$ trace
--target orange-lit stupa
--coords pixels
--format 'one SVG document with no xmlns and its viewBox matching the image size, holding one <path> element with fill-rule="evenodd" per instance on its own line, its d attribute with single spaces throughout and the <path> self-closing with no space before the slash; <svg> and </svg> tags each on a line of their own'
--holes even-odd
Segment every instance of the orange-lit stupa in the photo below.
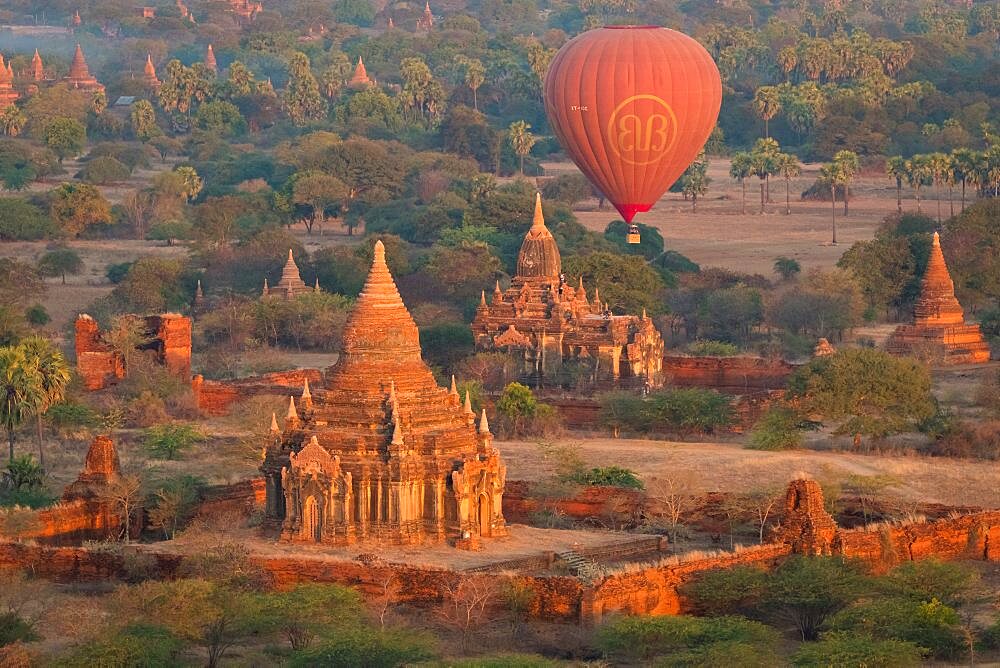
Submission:
<svg viewBox="0 0 1000 668">
<path fill-rule="evenodd" d="M 146 86 L 155 90 L 161 86 L 161 82 L 158 78 L 154 65 L 151 59 L 151 55 L 147 53 L 147 60 L 144 67 L 143 81 Z"/>
<path fill-rule="evenodd" d="M 284 540 L 340 544 L 369 540 L 403 543 L 454 541 L 462 546 L 481 537 L 505 535 L 507 530 L 501 507 L 506 471 L 494 447 L 484 411 L 479 421 L 467 401 L 464 406 L 456 391 L 439 387 L 421 355 L 418 329 L 402 300 L 386 264 L 384 245 L 376 242 L 370 274 L 347 322 L 340 359 L 328 371 L 324 389 L 304 394 L 298 407 L 291 398 L 283 432 L 273 428 L 262 466 L 266 492 L 266 526 L 279 529 Z"/>
<path fill-rule="evenodd" d="M 210 43 L 207 47 L 206 54 L 204 60 L 204 64 L 207 69 L 214 73 L 218 73 L 218 66 L 212 45 Z"/>
<path fill-rule="evenodd" d="M 353 88 L 362 88 L 371 85 L 372 81 L 368 75 L 365 66 L 361 57 L 359 56 L 358 62 L 352 77 L 349 82 L 348 85 Z"/>
<path fill-rule="evenodd" d="M 964 312 L 954 293 L 954 285 L 946 265 L 940 244 L 939 235 L 935 231 L 927 267 L 921 285 L 921 292 L 914 307 L 914 324 L 900 325 L 890 337 L 886 345 L 887 351 L 893 354 L 926 356 L 945 364 L 963 364 L 987 362 L 990 358 L 990 349 L 982 334 L 978 324 L 967 324 L 964 319 Z"/>
<path fill-rule="evenodd" d="M 31 63 L 31 79 L 36 82 L 39 82 L 45 80 L 44 66 L 41 57 L 37 48 L 36 47 Z"/>
<path fill-rule="evenodd" d="M 62 80 L 72 88 L 90 92 L 102 92 L 106 89 L 90 73 L 81 46 L 77 44 L 70 68 L 69 74 Z"/>
<path fill-rule="evenodd" d="M 277 285 L 270 288 L 265 278 L 262 297 L 273 296 L 282 297 L 286 299 L 292 299 L 298 295 L 313 291 L 313 288 L 309 288 L 302 279 L 291 249 L 289 249 L 287 259 L 282 271 L 281 277 Z"/>
<path fill-rule="evenodd" d="M 476 345 L 481 350 L 504 350 L 523 353 L 526 375 L 556 377 L 566 360 L 590 360 L 598 385 L 662 386 L 663 340 L 648 316 L 612 315 L 595 287 L 592 299 L 588 297 L 582 278 L 575 288 L 563 281 L 560 253 L 555 239 L 545 223 L 540 196 L 536 196 L 533 222 L 523 241 L 517 260 L 517 272 L 507 290 L 502 292 L 497 282 L 490 304 L 483 295 L 471 326 Z"/>
<path fill-rule="evenodd" d="M 11 68 L 6 64 L 2 55 L 0 55 L 0 110 L 13 104 L 18 99 L 19 94 L 13 87 L 14 78 Z"/>
</svg>

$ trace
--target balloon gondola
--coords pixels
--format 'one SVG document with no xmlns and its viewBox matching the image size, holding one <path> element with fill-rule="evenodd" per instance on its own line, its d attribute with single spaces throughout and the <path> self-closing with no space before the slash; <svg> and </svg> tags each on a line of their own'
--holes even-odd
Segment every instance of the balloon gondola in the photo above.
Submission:
<svg viewBox="0 0 1000 668">
<path fill-rule="evenodd" d="M 638 225 L 634 224 L 630 224 L 628 228 L 627 239 L 627 244 L 640 244 L 641 240 L 640 231 Z"/>
<path fill-rule="evenodd" d="M 631 226 L 636 213 L 648 211 L 696 158 L 715 126 L 721 104 L 722 90 L 719 72 L 709 53 L 695 40 L 679 32 L 656 26 L 610 26 L 585 32 L 566 43 L 554 57 L 546 75 L 543 88 L 545 109 L 553 130 L 567 154 L 600 192 L 604 193 Z M 639 243 L 638 228 L 629 227 L 628 243 Z"/>
</svg>

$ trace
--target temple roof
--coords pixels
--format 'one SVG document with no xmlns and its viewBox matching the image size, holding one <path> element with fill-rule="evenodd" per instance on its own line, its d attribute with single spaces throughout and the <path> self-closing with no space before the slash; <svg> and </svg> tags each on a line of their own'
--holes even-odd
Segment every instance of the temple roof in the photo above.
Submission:
<svg viewBox="0 0 1000 668">
<path fill-rule="evenodd" d="M 38 50 L 36 47 L 31 63 L 32 78 L 36 81 L 40 81 L 44 79 L 44 66 Z"/>
<path fill-rule="evenodd" d="M 926 270 L 921 283 L 921 293 L 914 306 L 914 324 L 929 326 L 960 324 L 964 323 L 964 312 L 954 293 L 954 284 L 947 268 L 940 244 L 939 234 L 935 231 Z"/>
<path fill-rule="evenodd" d="M 370 84 L 371 80 L 367 73 L 365 66 L 361 57 L 359 56 L 357 65 L 353 75 L 349 83 L 353 86 Z"/>
<path fill-rule="evenodd" d="M 213 48 L 210 43 L 207 47 L 206 54 L 204 60 L 204 64 L 207 68 L 213 72 L 218 72 L 218 67 Z"/>
<path fill-rule="evenodd" d="M 532 225 L 525 237 L 518 255 L 516 278 L 525 279 L 547 279 L 558 280 L 561 270 L 561 261 L 559 249 L 553 236 L 545 224 L 540 195 L 536 193 L 535 207 Z"/>
</svg>

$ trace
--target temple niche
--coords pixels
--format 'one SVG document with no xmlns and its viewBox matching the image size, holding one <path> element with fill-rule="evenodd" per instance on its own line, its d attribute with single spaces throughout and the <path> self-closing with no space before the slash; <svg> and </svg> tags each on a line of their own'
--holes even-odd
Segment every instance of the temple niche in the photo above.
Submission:
<svg viewBox="0 0 1000 668">
<path fill-rule="evenodd" d="M 304 392 L 297 406 L 291 397 L 283 431 L 274 423 L 261 468 L 266 482 L 266 528 L 280 532 L 282 540 L 339 545 L 363 541 L 409 544 L 450 541 L 461 547 L 473 547 L 480 537 L 504 536 L 507 531 L 501 505 L 506 471 L 492 440 L 485 412 L 478 421 L 467 399 L 463 404 L 456 390 L 440 388 L 421 356 L 418 329 L 402 301 L 385 261 L 385 247 L 378 241 L 368 279 L 347 321 L 342 352 L 322 388 Z"/>
<path fill-rule="evenodd" d="M 609 306 L 601 302 L 598 287 L 589 298 L 581 279 L 575 288 L 563 282 L 560 253 L 554 238 L 544 221 L 540 196 L 536 195 L 533 223 L 522 244 L 518 257 L 516 274 L 507 290 L 503 292 L 497 282 L 489 304 L 484 293 L 471 326 L 477 348 L 481 350 L 506 350 L 523 354 L 526 373 L 538 377 L 555 376 L 566 360 L 590 360 L 594 370 L 594 379 L 598 385 L 640 386 L 654 388 L 662 385 L 664 343 L 648 315 L 612 315 Z"/>
<path fill-rule="evenodd" d="M 886 351 L 895 355 L 909 355 L 928 356 L 939 364 L 971 364 L 988 362 L 990 358 L 990 348 L 983 335 L 978 324 L 967 324 L 964 319 L 964 312 L 954 293 L 954 284 L 947 268 L 940 244 L 939 234 L 935 231 L 927 267 L 921 283 L 921 293 L 915 304 L 913 324 L 899 325 L 886 343 Z"/>
</svg>

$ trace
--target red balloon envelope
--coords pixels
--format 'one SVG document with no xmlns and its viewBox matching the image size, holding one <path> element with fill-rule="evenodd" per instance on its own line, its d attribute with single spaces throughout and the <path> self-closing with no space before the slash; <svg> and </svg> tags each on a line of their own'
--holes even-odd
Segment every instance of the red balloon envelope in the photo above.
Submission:
<svg viewBox="0 0 1000 668">
<path fill-rule="evenodd" d="M 585 32 L 564 45 L 555 56 L 544 81 L 544 99 L 547 116 L 564 149 L 589 179 L 611 201 L 629 223 L 637 212 L 648 211 L 695 159 L 712 132 L 718 116 L 722 94 L 720 76 L 712 57 L 696 40 L 676 31 L 654 26 L 612 26 Z"/>
</svg>

